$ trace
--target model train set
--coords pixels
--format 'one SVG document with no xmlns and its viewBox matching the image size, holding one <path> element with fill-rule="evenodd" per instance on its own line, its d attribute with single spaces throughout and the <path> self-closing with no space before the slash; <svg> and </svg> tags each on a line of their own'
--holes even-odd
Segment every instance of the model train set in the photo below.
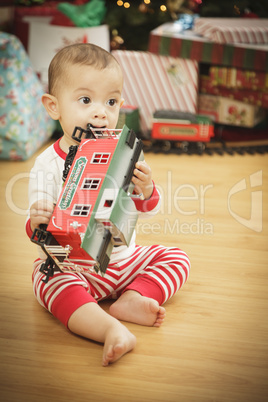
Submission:
<svg viewBox="0 0 268 402">
<path fill-rule="evenodd" d="M 62 271 L 85 272 L 83 271 L 99 272 L 104 275 L 110 260 L 110 256 L 114 246 L 128 245 L 131 239 L 137 219 L 138 213 L 133 200 L 137 198 L 142 198 L 142 194 L 136 195 L 132 194 L 134 186 L 131 181 L 136 162 L 143 159 L 142 141 L 136 138 L 135 132 L 125 127 L 121 130 L 102 130 L 89 127 L 85 130 L 76 126 L 72 137 L 79 145 L 71 146 L 65 164 L 63 175 L 64 186 L 47 227 L 42 226 L 34 231 L 31 240 L 42 248 L 47 257 L 40 270 L 45 274 L 45 283 L 58 270 Z M 83 265 L 79 265 L 79 261 L 83 261 Z M 87 261 L 88 266 L 84 268 Z"/>
<path fill-rule="evenodd" d="M 268 127 L 259 128 L 252 134 L 251 129 L 242 127 L 233 127 L 220 124 L 214 124 L 210 117 L 191 113 L 171 110 L 159 110 L 154 113 L 152 119 L 152 128 L 150 133 L 140 133 L 139 136 L 143 141 L 144 145 L 144 152 L 186 154 L 207 154 L 211 155 L 216 154 L 222 155 L 225 153 L 232 155 L 236 153 L 241 154 L 249 153 L 250 154 L 258 153 L 262 154 L 268 152 Z M 128 114 L 125 120 L 127 125 L 130 125 L 128 121 L 130 114 L 128 110 Z"/>
</svg>

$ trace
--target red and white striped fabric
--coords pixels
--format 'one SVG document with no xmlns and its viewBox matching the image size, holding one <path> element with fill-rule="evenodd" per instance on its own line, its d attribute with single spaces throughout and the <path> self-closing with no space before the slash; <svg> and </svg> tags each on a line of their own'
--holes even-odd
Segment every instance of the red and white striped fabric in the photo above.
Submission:
<svg viewBox="0 0 268 402">
<path fill-rule="evenodd" d="M 173 247 L 168 248 L 160 245 L 152 246 L 137 246 L 133 254 L 128 258 L 109 265 L 104 276 L 93 273 L 71 273 L 55 272 L 53 277 L 46 283 L 43 282 L 44 274 L 39 271 L 42 261 L 36 261 L 33 273 L 33 287 L 35 295 L 40 304 L 48 310 L 62 322 L 67 326 L 68 320 L 73 311 L 86 302 L 99 301 L 110 297 L 114 298 L 119 297 L 125 290 L 136 290 L 144 296 L 153 298 L 158 301 L 160 305 L 164 303 L 176 293 L 186 281 L 189 275 L 190 265 L 189 259 L 185 252 L 177 248 Z"/>
<path fill-rule="evenodd" d="M 194 32 L 209 39 L 214 42 L 219 43 L 229 43 L 268 44 L 268 19 L 236 18 L 197 18 L 195 21 Z"/>
<path fill-rule="evenodd" d="M 116 50 L 113 54 L 120 64 L 123 70 L 124 76 L 124 82 L 123 95 L 126 104 L 137 106 L 140 112 L 141 126 L 142 131 L 146 132 L 151 129 L 152 114 L 158 109 L 169 110 L 169 109 L 196 113 L 197 107 L 198 77 L 198 63 L 192 60 L 175 58 L 167 56 L 160 56 L 145 52 L 131 51 L 122 51 Z"/>
</svg>

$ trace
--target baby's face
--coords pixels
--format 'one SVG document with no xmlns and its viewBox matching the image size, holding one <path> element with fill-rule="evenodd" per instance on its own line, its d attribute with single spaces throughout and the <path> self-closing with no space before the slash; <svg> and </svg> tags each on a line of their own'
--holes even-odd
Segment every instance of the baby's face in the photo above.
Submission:
<svg viewBox="0 0 268 402">
<path fill-rule="evenodd" d="M 119 111 L 123 101 L 121 95 L 123 84 L 123 77 L 120 68 L 116 65 L 109 66 L 103 70 L 99 70 L 94 67 L 81 65 L 73 65 L 68 67 L 65 79 L 59 85 L 59 89 L 56 96 L 58 103 L 58 108 L 60 115 L 59 120 L 65 135 L 70 139 L 76 125 L 85 129 L 88 123 L 97 128 L 102 128 L 115 129 L 118 119 Z"/>
</svg>

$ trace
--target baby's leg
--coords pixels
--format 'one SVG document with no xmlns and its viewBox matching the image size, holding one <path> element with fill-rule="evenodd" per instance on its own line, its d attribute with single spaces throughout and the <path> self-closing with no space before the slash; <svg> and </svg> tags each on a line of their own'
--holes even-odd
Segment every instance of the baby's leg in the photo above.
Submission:
<svg viewBox="0 0 268 402">
<path fill-rule="evenodd" d="M 142 325 L 159 327 L 163 322 L 165 318 L 166 311 L 164 307 L 160 306 L 158 302 L 151 298 L 143 296 L 139 293 L 132 290 L 128 290 L 120 296 L 118 300 L 110 306 L 110 311 L 111 315 L 118 319 L 125 321 L 131 322 Z"/>
<path fill-rule="evenodd" d="M 68 322 L 68 328 L 73 332 L 79 335 L 104 344 L 103 357 L 102 362 L 103 366 L 107 366 L 109 364 L 114 362 L 133 349 L 136 343 L 136 338 L 128 329 L 115 318 L 106 313 L 97 303 L 86 303 L 77 309 L 71 316 Z"/>
<path fill-rule="evenodd" d="M 123 325 L 115 318 L 106 313 L 97 303 L 88 290 L 90 285 L 86 280 L 82 280 L 81 277 L 74 273 L 68 273 L 56 272 L 51 280 L 46 283 L 43 282 L 44 275 L 39 270 L 41 262 L 40 261 L 35 264 L 33 275 L 33 281 L 34 291 L 40 304 L 48 310 L 67 327 L 74 333 L 98 342 L 104 343 L 103 364 L 105 366 L 117 360 L 123 355 L 133 349 L 136 343 L 136 337 Z"/>
</svg>

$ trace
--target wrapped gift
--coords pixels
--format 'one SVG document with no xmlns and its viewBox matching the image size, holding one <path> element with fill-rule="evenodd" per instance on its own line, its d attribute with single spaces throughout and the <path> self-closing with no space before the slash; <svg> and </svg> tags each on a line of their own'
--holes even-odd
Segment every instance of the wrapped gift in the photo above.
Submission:
<svg viewBox="0 0 268 402">
<path fill-rule="evenodd" d="M 160 109 L 167 110 L 171 109 L 196 113 L 197 107 L 198 65 L 195 61 L 155 55 L 146 52 L 126 51 L 115 50 L 113 54 L 121 65 L 124 75 L 124 81 L 123 96 L 127 104 L 134 105 L 139 108 L 141 130 L 145 133 L 151 130 L 152 120 L 152 116 L 155 111 Z"/>
<path fill-rule="evenodd" d="M 50 118 L 42 104 L 41 99 L 43 92 L 42 86 L 34 72 L 26 52 L 20 41 L 15 36 L 4 33 L 0 33 L 0 57 L 1 61 L 0 68 L 0 159 L 25 160 L 30 156 L 43 144 L 51 137 L 56 125 L 55 121 Z"/>
<path fill-rule="evenodd" d="M 224 66 L 228 66 L 251 70 L 264 71 L 268 71 L 268 45 L 243 44 L 237 43 L 233 44 L 227 43 L 216 43 L 205 37 L 199 35 L 191 30 L 183 32 L 177 32 L 175 28 L 176 23 L 165 23 L 150 32 L 149 49 L 151 53 L 189 59 L 204 63 Z"/>
<path fill-rule="evenodd" d="M 264 90 L 268 89 L 268 73 L 250 70 L 244 70 L 233 68 L 222 67 L 216 66 L 211 66 L 209 69 L 209 73 L 211 80 L 212 85 L 216 86 L 220 86 L 228 88 L 238 88 L 258 90 Z"/>
<path fill-rule="evenodd" d="M 265 110 L 262 108 L 257 106 L 246 104 L 246 103 L 223 97 L 204 94 L 199 94 L 199 102 L 198 113 L 210 116 L 215 122 L 225 124 L 237 126 L 249 127 L 253 127 L 265 119 Z"/>
<path fill-rule="evenodd" d="M 30 7 L 26 6 L 19 6 L 15 7 L 14 12 L 14 34 L 19 38 L 23 45 L 26 50 L 28 50 L 29 28 L 29 24 L 25 18 L 30 17 L 46 17 L 49 21 L 60 14 L 61 14 L 57 8 L 60 1 L 46 1 L 45 3 Z"/>
<path fill-rule="evenodd" d="M 233 99 L 241 101 L 247 103 L 255 105 L 260 106 L 267 109 L 268 107 L 268 90 L 263 91 L 259 90 L 246 89 L 228 88 L 220 86 L 216 86 L 214 82 L 210 76 L 202 75 L 199 78 L 199 91 L 200 93 L 216 95 Z"/>
<path fill-rule="evenodd" d="M 238 43 L 261 44 L 268 44 L 268 19 L 240 18 L 201 18 L 203 17 L 195 19 L 194 32 L 209 39 L 210 40 L 217 43 Z"/>
<path fill-rule="evenodd" d="M 30 59 L 35 70 L 38 74 L 43 84 L 46 85 L 47 81 L 47 74 L 49 63 L 58 51 L 65 46 L 75 43 L 93 43 L 109 51 L 110 49 L 109 29 L 107 25 L 103 25 L 95 27 L 85 28 L 58 26 L 49 24 L 47 20 L 42 22 L 40 18 L 30 17 L 26 19 L 29 23 L 30 28 L 29 31 L 29 40 L 28 51 Z"/>
</svg>

